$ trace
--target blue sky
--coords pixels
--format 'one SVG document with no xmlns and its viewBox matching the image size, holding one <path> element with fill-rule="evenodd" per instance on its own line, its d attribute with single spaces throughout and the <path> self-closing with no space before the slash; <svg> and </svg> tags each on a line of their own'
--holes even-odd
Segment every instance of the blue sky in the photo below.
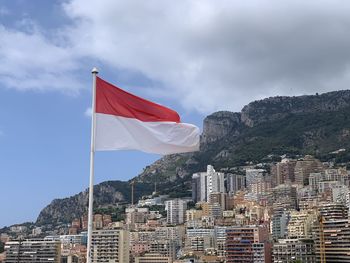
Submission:
<svg viewBox="0 0 350 263">
<path fill-rule="evenodd" d="M 97 1 L 75 0 L 58 1 L 54 0 L 0 0 L 0 197 L 1 203 L 0 226 L 35 220 L 40 210 L 55 198 L 66 197 L 84 190 L 88 184 L 89 164 L 90 120 L 86 114 L 91 102 L 91 69 L 95 66 L 99 67 L 101 77 L 131 92 L 175 109 L 180 113 L 183 121 L 202 126 L 202 120 L 206 115 L 218 110 L 238 111 L 250 101 L 276 95 L 298 95 L 320 93 L 333 90 L 347 89 L 350 78 L 350 15 L 350 2 L 343 0 L 290 0 L 286 1 L 270 0 L 237 1 L 225 0 L 185 0 L 180 2 L 151 0 L 101 0 Z M 127 180 L 141 172 L 144 167 L 160 157 L 137 152 L 108 152 L 96 154 L 96 183 L 117 179 Z"/>
</svg>

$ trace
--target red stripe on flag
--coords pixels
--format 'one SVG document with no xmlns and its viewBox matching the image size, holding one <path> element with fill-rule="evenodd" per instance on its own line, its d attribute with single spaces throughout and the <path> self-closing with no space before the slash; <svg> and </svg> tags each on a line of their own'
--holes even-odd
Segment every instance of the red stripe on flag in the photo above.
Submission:
<svg viewBox="0 0 350 263">
<path fill-rule="evenodd" d="M 180 118 L 178 113 L 168 108 L 163 106 L 144 99 L 129 93 L 97 77 L 96 80 L 96 113 L 100 113 L 137 119 L 141 121 L 148 122 L 166 121 L 173 122 L 180 122 Z"/>
</svg>

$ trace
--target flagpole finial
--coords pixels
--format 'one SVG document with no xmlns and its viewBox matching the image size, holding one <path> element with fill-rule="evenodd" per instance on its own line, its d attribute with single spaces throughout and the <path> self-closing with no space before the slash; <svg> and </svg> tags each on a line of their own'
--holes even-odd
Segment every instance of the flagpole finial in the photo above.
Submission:
<svg viewBox="0 0 350 263">
<path fill-rule="evenodd" d="M 94 67 L 91 72 L 93 74 L 98 74 L 98 69 L 95 67 Z"/>
</svg>

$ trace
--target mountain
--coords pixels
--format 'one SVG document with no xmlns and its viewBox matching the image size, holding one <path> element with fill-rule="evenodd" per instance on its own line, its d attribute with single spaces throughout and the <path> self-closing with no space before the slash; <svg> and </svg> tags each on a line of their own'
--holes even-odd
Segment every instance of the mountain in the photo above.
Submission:
<svg viewBox="0 0 350 263">
<path fill-rule="evenodd" d="M 139 197 L 145 194 L 150 194 L 156 182 L 160 193 L 166 193 L 173 197 L 191 196 L 191 177 L 192 173 L 205 170 L 207 164 L 211 164 L 218 169 L 243 165 L 247 162 L 257 163 L 264 160 L 284 154 L 296 155 L 311 154 L 323 159 L 330 157 L 329 153 L 341 148 L 350 149 L 350 90 L 344 90 L 315 95 L 287 97 L 283 96 L 273 97 L 253 102 L 243 107 L 241 112 L 222 111 L 211 114 L 204 119 L 203 130 L 201 137 L 201 151 L 193 153 L 169 155 L 162 158 L 151 165 L 146 167 L 141 174 L 132 179 L 136 182 L 135 194 Z M 72 197 L 54 200 L 51 204 L 42 210 L 37 220 L 37 224 L 68 222 L 87 211 L 87 190 Z M 111 181 L 97 185 L 95 189 L 95 207 L 101 207 L 130 201 L 130 187 L 129 182 Z M 350 161 L 350 154 L 346 150 L 340 157 L 339 161 Z"/>
<path fill-rule="evenodd" d="M 87 213 L 88 205 L 88 188 L 86 190 L 68 198 L 54 200 L 40 212 L 36 222 L 37 225 L 53 224 L 56 225 L 62 223 L 70 223 L 74 218 L 78 218 Z M 107 181 L 94 186 L 94 208 L 103 208 L 110 207 L 115 208 L 119 205 L 130 201 L 131 187 L 129 182 L 117 181 Z M 135 185 L 135 198 L 137 199 L 146 194 L 149 194 L 153 186 L 148 184 Z"/>
</svg>

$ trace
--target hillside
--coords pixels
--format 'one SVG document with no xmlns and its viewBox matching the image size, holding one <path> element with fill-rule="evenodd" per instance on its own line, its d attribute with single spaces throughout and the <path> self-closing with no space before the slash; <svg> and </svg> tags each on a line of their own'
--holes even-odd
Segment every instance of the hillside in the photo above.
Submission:
<svg viewBox="0 0 350 263">
<path fill-rule="evenodd" d="M 276 156 L 287 153 L 294 155 L 303 154 L 312 154 L 322 159 L 328 158 L 328 153 L 341 148 L 350 149 L 350 90 L 326 93 L 319 95 L 291 97 L 274 97 L 252 102 L 246 106 L 238 113 L 223 111 L 214 113 L 204 118 L 203 131 L 201 138 L 201 150 L 195 153 L 170 155 L 162 158 L 144 169 L 141 174 L 134 178 L 137 182 L 135 191 L 138 197 L 142 195 L 151 193 L 154 182 L 156 181 L 161 193 L 166 193 L 172 196 L 189 196 L 191 187 L 191 176 L 193 172 L 204 171 L 207 164 L 213 164 L 216 169 L 236 166 L 251 162 L 257 163 L 269 156 Z M 43 224 L 49 222 L 53 223 L 69 221 L 85 212 L 87 207 L 87 190 L 81 193 L 69 198 L 55 200 L 39 214 L 37 224 Z M 130 201 L 130 185 L 126 182 L 115 181 L 101 183 L 95 188 L 96 198 L 96 206 L 98 207 Z M 350 160 L 349 152 L 344 152 L 339 160 L 343 161 Z"/>
<path fill-rule="evenodd" d="M 77 218 L 86 213 L 87 213 L 88 203 L 88 188 L 86 190 L 73 196 L 67 198 L 54 200 L 40 212 L 39 216 L 36 223 L 37 225 L 51 224 L 68 223 L 72 221 L 72 219 Z M 107 181 L 94 186 L 94 208 L 114 207 L 113 208 L 130 201 L 130 185 L 128 182 L 118 181 Z M 135 198 L 140 198 L 142 195 L 147 194 L 152 190 L 153 185 L 143 184 L 135 185 Z"/>
</svg>

